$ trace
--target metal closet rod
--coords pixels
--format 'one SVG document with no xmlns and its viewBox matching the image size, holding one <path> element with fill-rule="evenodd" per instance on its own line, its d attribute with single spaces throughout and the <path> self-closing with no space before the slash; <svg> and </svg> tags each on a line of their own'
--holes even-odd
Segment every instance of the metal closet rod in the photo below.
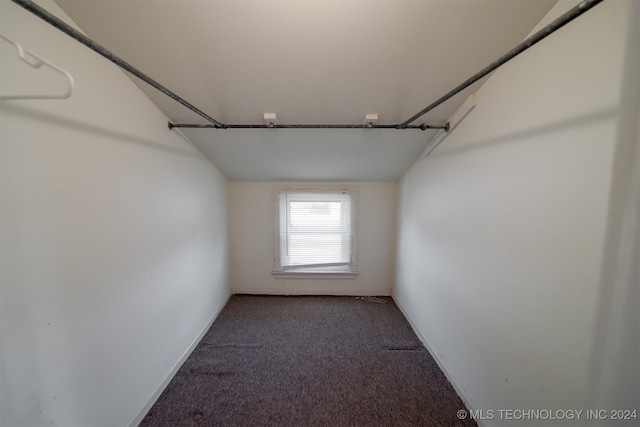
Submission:
<svg viewBox="0 0 640 427">
<path fill-rule="evenodd" d="M 30 0 L 12 0 L 12 1 L 63 32 L 91 49 L 125 70 L 139 78 L 148 84 L 181 104 L 210 122 L 217 127 L 222 127 L 225 125 L 211 117 L 181 97 L 165 87 L 128 63 L 61 20 Z"/>
<path fill-rule="evenodd" d="M 43 20 L 99 54 L 123 69 L 134 75 L 143 81 L 181 104 L 210 122 L 212 124 L 177 124 L 169 123 L 169 128 L 204 128 L 227 129 L 254 128 L 275 128 L 279 129 L 296 128 L 304 129 L 319 128 L 339 128 L 343 129 L 362 128 L 384 129 L 393 128 L 398 128 L 398 125 L 310 125 L 268 125 L 264 124 L 254 125 L 228 124 L 218 121 L 205 113 L 181 97 L 94 41 L 72 27 L 31 0 L 12 0 L 12 1 Z M 448 129 L 448 124 L 442 125 L 430 125 L 423 124 L 411 126 L 402 126 L 401 129 L 418 129 L 422 130 L 431 129 Z"/>
<path fill-rule="evenodd" d="M 443 129 L 449 132 L 449 122 L 442 126 L 424 125 L 409 125 L 413 122 L 487 75 L 518 55 L 553 33 L 603 1 L 604 0 L 585 0 L 580 3 L 534 34 L 481 70 L 404 122 L 393 125 L 374 125 L 370 126 L 356 125 L 225 125 L 225 128 L 363 128 L 367 127 L 387 129 Z M 169 128 L 177 127 L 194 128 L 210 128 L 215 126 L 207 125 L 175 124 L 169 122 Z"/>
<path fill-rule="evenodd" d="M 410 118 L 398 126 L 405 126 L 414 121 L 457 94 L 469 86 L 493 71 L 540 41 L 603 1 L 604 0 L 585 0 L 580 3 L 543 28 L 492 63 L 487 66 L 477 73 Z"/>
<path fill-rule="evenodd" d="M 364 128 L 381 129 L 443 129 L 448 130 L 449 124 L 439 126 L 435 125 L 409 125 L 411 123 L 507 62 L 603 1 L 604 0 L 585 0 L 530 37 L 489 65 L 404 122 L 393 125 L 271 125 L 264 124 L 254 125 L 236 125 L 219 122 L 120 58 L 30 0 L 11 0 L 14 2 L 78 41 L 181 104 L 213 124 L 211 125 L 189 124 L 177 124 L 169 123 L 169 128 L 204 128 L 227 129 L 252 128 L 274 128 L 278 129 L 295 128 L 307 129 L 318 128 L 360 129 Z"/>
<path fill-rule="evenodd" d="M 218 126 L 211 124 L 176 124 L 169 122 L 168 129 L 179 128 L 197 128 L 206 129 L 210 128 L 225 129 L 418 129 L 422 130 L 433 129 L 443 129 L 448 132 L 449 127 L 448 123 L 441 125 L 429 125 L 425 124 L 397 127 L 401 125 L 390 124 L 392 125 L 366 124 L 357 125 L 353 124 L 225 124 Z"/>
</svg>

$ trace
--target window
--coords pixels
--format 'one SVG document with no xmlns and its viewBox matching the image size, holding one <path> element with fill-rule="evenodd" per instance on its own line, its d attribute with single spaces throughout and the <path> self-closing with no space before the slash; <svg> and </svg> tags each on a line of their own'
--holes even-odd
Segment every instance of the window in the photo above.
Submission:
<svg viewBox="0 0 640 427">
<path fill-rule="evenodd" d="M 324 274 L 328 275 L 355 274 L 354 252 L 355 240 L 355 209 L 354 196 L 351 190 L 337 190 L 282 190 L 278 192 L 277 202 L 276 241 L 276 265 L 275 274 L 289 275 L 294 274 L 313 275 Z"/>
</svg>

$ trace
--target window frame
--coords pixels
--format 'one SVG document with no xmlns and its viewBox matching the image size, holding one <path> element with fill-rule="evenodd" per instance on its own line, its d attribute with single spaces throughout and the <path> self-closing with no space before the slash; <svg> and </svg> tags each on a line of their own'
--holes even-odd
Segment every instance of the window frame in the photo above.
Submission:
<svg viewBox="0 0 640 427">
<path fill-rule="evenodd" d="M 344 279 L 354 279 L 358 274 L 356 263 L 357 211 L 357 187 L 350 185 L 327 185 L 319 186 L 315 185 L 311 186 L 305 185 L 288 185 L 274 187 L 273 194 L 273 225 L 274 232 L 273 237 L 274 267 L 271 275 L 277 278 Z M 317 193 L 325 194 L 328 193 L 338 193 L 349 192 L 351 201 L 350 238 L 351 249 L 350 256 L 349 271 L 335 272 L 305 272 L 286 270 L 282 270 L 280 230 L 280 194 L 284 192 Z"/>
</svg>

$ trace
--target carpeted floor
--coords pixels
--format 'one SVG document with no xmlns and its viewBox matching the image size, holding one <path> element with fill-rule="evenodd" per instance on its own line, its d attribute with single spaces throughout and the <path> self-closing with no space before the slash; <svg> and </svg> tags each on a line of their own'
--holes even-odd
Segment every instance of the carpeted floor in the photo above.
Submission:
<svg viewBox="0 0 640 427">
<path fill-rule="evenodd" d="M 243 296 L 237 295 L 232 297 L 210 329 L 143 420 L 141 426 L 423 426 L 475 425 L 474 421 L 457 419 L 456 411 L 466 408 L 431 356 L 422 345 L 391 298 Z"/>
</svg>

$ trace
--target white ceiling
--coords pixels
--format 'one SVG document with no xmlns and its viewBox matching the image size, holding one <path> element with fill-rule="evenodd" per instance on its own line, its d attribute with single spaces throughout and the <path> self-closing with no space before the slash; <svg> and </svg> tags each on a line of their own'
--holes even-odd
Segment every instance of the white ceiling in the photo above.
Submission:
<svg viewBox="0 0 640 427">
<path fill-rule="evenodd" d="M 557 0 L 419 0 L 358 1 L 306 0 L 272 1 L 157 0 L 149 1 L 119 0 L 55 0 L 90 37 L 211 116 L 224 123 L 242 124 L 261 123 L 263 112 L 276 112 L 282 124 L 360 124 L 366 113 L 378 113 L 382 124 L 394 124 L 404 121 L 520 42 Z M 405 130 L 181 129 L 229 180 L 310 180 L 381 181 L 398 179 L 420 154 L 435 131 Z M 200 117 L 132 76 L 144 92 L 174 123 L 207 123 Z M 414 123 L 443 124 L 461 103 L 480 86 L 479 82 Z"/>
</svg>

